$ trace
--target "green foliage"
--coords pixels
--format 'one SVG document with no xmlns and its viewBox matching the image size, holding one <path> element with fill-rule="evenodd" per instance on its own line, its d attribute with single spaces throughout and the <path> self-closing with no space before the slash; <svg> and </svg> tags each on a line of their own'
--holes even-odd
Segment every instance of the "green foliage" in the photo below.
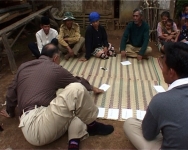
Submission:
<svg viewBox="0 0 188 150">
<path fill-rule="evenodd" d="M 188 0 L 176 0 L 175 16 L 177 20 L 178 18 L 179 20 L 179 14 L 182 13 L 184 5 L 187 4 L 188 4 Z"/>
</svg>

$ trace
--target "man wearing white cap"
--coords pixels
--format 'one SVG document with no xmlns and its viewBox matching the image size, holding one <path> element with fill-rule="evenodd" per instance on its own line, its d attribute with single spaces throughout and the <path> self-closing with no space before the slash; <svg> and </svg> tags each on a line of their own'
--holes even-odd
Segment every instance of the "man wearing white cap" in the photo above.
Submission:
<svg viewBox="0 0 188 150">
<path fill-rule="evenodd" d="M 65 12 L 64 15 L 63 19 L 63 23 L 60 27 L 60 32 L 58 36 L 59 46 L 60 50 L 64 52 L 69 52 L 65 55 L 65 59 L 67 60 L 71 57 L 77 56 L 80 49 L 82 48 L 85 41 L 85 40 L 80 34 L 80 28 L 78 24 L 74 22 L 75 18 L 73 16 L 71 12 Z"/>
</svg>

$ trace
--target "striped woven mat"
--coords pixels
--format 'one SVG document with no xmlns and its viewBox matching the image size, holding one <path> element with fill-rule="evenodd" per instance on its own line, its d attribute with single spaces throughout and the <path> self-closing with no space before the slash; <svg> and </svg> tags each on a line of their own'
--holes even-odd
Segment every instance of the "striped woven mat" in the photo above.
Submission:
<svg viewBox="0 0 188 150">
<path fill-rule="evenodd" d="M 104 118 L 107 119 L 108 111 L 109 108 L 119 109 L 118 115 L 118 120 L 123 120 L 121 114 L 123 109 L 133 109 L 133 116 L 137 115 L 136 114 L 136 110 L 146 110 L 147 107 L 152 97 L 157 93 L 152 86 L 156 85 L 160 85 L 167 89 L 168 85 L 164 83 L 162 73 L 157 58 L 149 57 L 149 60 L 143 60 L 142 62 L 138 62 L 137 59 L 127 58 L 127 60 L 131 62 L 131 65 L 125 66 L 121 65 L 121 55 L 117 55 L 116 57 L 112 57 L 107 60 L 98 59 L 93 57 L 89 61 L 85 62 L 81 62 L 77 59 L 68 59 L 70 61 L 62 60 L 60 65 L 69 71 L 74 75 L 83 77 L 89 81 L 91 85 L 99 87 L 103 84 L 107 84 L 111 87 L 103 94 L 97 95 L 91 94 L 95 102 L 98 107 L 105 108 L 105 114 Z M 107 68 L 107 71 L 101 69 L 100 67 Z"/>
</svg>

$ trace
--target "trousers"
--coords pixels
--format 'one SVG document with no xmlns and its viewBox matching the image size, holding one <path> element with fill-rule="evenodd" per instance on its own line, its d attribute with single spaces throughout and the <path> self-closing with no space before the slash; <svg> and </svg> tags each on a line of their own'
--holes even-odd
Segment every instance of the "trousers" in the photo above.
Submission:
<svg viewBox="0 0 188 150">
<path fill-rule="evenodd" d="M 89 93 L 83 85 L 79 83 L 71 83 L 62 90 L 57 97 L 53 99 L 50 103 L 48 107 L 44 107 L 42 106 L 29 111 L 22 114 L 19 126 L 23 132 L 24 136 L 29 143 L 33 145 L 40 146 L 50 143 L 59 138 L 68 130 L 68 140 L 73 139 L 84 139 L 88 137 L 87 124 L 89 124 L 96 120 L 98 113 L 98 107 L 94 103 Z"/>
<path fill-rule="evenodd" d="M 160 149 L 162 144 L 162 140 L 163 138 L 161 133 L 153 140 L 152 141 L 148 141 L 143 137 L 141 125 L 142 123 L 141 121 L 136 119 L 137 118 L 130 118 L 126 120 L 123 127 L 124 130 L 126 135 L 133 145 L 139 150 L 139 149 L 154 150 Z"/>
</svg>

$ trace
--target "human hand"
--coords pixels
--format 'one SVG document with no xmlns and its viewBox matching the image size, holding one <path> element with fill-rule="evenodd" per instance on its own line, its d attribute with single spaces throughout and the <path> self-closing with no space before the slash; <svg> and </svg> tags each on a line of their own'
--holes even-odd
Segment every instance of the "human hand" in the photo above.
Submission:
<svg viewBox="0 0 188 150">
<path fill-rule="evenodd" d="M 126 51 L 121 51 L 121 58 L 126 58 Z"/>
<path fill-rule="evenodd" d="M 74 51 L 71 49 L 68 50 L 70 56 L 73 57 L 74 55 Z"/>
<path fill-rule="evenodd" d="M 9 118 L 10 116 L 4 108 L 0 113 L 0 115 L 4 116 L 5 117 Z"/>
<path fill-rule="evenodd" d="M 64 38 L 64 41 L 68 43 L 68 38 Z"/>
<path fill-rule="evenodd" d="M 93 90 L 94 94 L 99 94 L 104 92 L 105 91 L 93 86 Z"/>
<path fill-rule="evenodd" d="M 82 58 L 80 59 L 79 60 L 79 61 L 83 61 L 84 62 L 88 60 L 86 58 Z"/>
<path fill-rule="evenodd" d="M 105 48 L 103 50 L 106 55 L 107 55 L 107 51 L 108 51 L 107 47 L 103 47 Z"/>
<path fill-rule="evenodd" d="M 171 36 L 168 36 L 165 41 L 169 41 L 173 38 L 172 34 Z"/>
<path fill-rule="evenodd" d="M 137 59 L 138 61 L 142 60 L 142 56 L 141 55 L 137 55 Z"/>
</svg>

